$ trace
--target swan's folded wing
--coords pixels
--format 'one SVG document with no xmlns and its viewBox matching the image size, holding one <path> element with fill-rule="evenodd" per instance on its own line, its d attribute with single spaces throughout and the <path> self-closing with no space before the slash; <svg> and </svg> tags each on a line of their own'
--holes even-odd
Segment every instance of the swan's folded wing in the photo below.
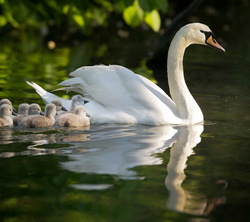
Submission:
<svg viewBox="0 0 250 222">
<path fill-rule="evenodd" d="M 120 105 L 124 106 L 128 97 L 128 91 L 124 86 L 122 81 L 123 81 L 112 66 L 97 65 L 95 66 L 88 66 L 80 67 L 69 75 L 75 77 L 68 80 L 66 80 L 58 85 L 73 87 L 75 92 L 77 90 L 79 93 L 81 89 L 82 90 L 81 94 L 96 101 L 98 103 L 108 107 L 119 107 Z"/>
<path fill-rule="evenodd" d="M 70 87 L 68 89 L 72 88 L 76 91 L 82 90 L 84 95 L 91 99 L 104 108 L 109 118 L 112 118 L 114 112 L 117 116 L 121 115 L 126 119 L 124 116 L 130 116 L 138 121 L 147 123 L 146 120 L 149 122 L 158 119 L 162 122 L 168 121 L 164 119 L 171 119 L 175 122 L 179 122 L 176 116 L 176 109 L 174 104 L 170 98 L 156 85 L 149 80 L 136 74 L 127 68 L 117 65 L 110 65 L 108 66 L 99 65 L 95 66 L 80 67 L 69 75 L 74 77 L 59 84 L 61 85 Z M 146 119 L 142 120 L 139 119 Z"/>
<path fill-rule="evenodd" d="M 57 85 L 64 86 L 65 86 L 65 87 L 57 89 L 55 90 L 61 90 L 72 91 L 80 94 L 84 96 L 86 96 L 87 93 L 85 91 L 88 87 L 85 83 L 83 79 L 79 77 L 75 77 L 70 79 L 65 80 Z"/>
</svg>

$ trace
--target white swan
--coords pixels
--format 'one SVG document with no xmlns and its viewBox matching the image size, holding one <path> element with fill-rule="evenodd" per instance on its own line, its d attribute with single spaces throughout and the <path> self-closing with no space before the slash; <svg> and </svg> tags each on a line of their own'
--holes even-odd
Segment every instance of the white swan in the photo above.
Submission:
<svg viewBox="0 0 250 222">
<path fill-rule="evenodd" d="M 184 79 L 183 66 L 183 58 L 185 50 L 189 45 L 194 44 L 208 45 L 223 51 L 226 51 L 216 41 L 214 35 L 208 26 L 198 23 L 192 23 L 181 28 L 176 34 L 170 46 L 168 54 L 168 80 L 172 99 L 159 87 L 144 77 L 136 74 L 125 67 L 114 65 L 106 66 L 102 65 L 92 66 L 87 66 L 79 68 L 70 74 L 73 78 L 66 80 L 59 84 L 67 91 L 73 91 L 84 95 L 89 102 L 85 107 L 90 116 L 91 123 L 126 123 L 155 125 L 176 124 L 180 124 L 185 125 L 198 123 L 203 121 L 203 115 L 200 108 L 189 91 Z"/>
</svg>

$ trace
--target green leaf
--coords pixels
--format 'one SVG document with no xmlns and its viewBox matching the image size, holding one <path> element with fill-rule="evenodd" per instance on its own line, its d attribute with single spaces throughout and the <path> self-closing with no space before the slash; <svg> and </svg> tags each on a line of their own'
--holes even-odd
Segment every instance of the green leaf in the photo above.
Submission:
<svg viewBox="0 0 250 222">
<path fill-rule="evenodd" d="M 70 5 L 64 5 L 62 10 L 63 14 L 68 14 L 70 10 Z"/>
<path fill-rule="evenodd" d="M 74 14 L 72 17 L 75 22 L 80 26 L 83 27 L 85 25 L 85 21 L 82 15 L 78 14 Z"/>
<path fill-rule="evenodd" d="M 131 26 L 134 27 L 135 27 L 142 23 L 144 15 L 143 11 L 138 3 L 138 2 L 139 1 L 135 0 L 133 4 L 125 9 L 123 13 L 123 17 L 126 23 Z"/>
<path fill-rule="evenodd" d="M 1 15 L 0 18 L 0 27 L 2 27 L 6 25 L 7 23 L 7 18 L 6 20 L 5 16 Z"/>
<path fill-rule="evenodd" d="M 152 10 L 151 12 L 147 13 L 146 14 L 144 21 L 156 32 L 158 32 L 160 28 L 161 24 L 161 21 L 160 16 L 157 10 Z"/>
<path fill-rule="evenodd" d="M 151 1 L 147 0 L 138 0 L 138 2 L 143 11 L 149 12 L 153 10 L 154 8 L 155 10 L 155 0 L 152 1 L 152 0 Z"/>
<path fill-rule="evenodd" d="M 155 2 L 158 8 L 159 9 L 163 12 L 166 13 L 168 9 L 168 0 L 155 0 Z"/>
</svg>

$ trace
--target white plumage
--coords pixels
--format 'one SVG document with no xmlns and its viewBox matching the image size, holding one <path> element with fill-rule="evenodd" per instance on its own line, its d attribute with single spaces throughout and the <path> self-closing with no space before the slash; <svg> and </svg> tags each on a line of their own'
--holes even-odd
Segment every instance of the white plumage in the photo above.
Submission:
<svg viewBox="0 0 250 222">
<path fill-rule="evenodd" d="M 176 34 L 169 48 L 168 61 L 168 80 L 172 99 L 160 88 L 152 82 L 144 77 L 135 73 L 124 67 L 117 65 L 111 65 L 107 66 L 103 65 L 89 66 L 80 67 L 69 75 L 74 78 L 63 81 L 59 85 L 63 86 L 66 91 L 73 91 L 82 94 L 90 102 L 85 105 L 87 111 L 90 115 L 90 119 L 91 123 L 119 123 L 142 124 L 154 125 L 177 124 L 195 124 L 203 121 L 203 115 L 200 108 L 189 91 L 185 82 L 183 70 L 183 60 L 185 49 L 191 44 L 196 44 L 209 45 L 224 51 L 224 49 L 217 43 L 211 30 L 205 25 L 198 23 L 192 23 L 181 28 Z M 30 85 L 38 91 L 42 91 L 44 93 L 39 93 L 46 102 L 50 102 L 52 97 L 55 98 L 55 95 L 42 90 L 38 86 L 34 84 Z M 67 108 L 71 107 L 69 101 L 62 100 L 63 105 Z"/>
</svg>

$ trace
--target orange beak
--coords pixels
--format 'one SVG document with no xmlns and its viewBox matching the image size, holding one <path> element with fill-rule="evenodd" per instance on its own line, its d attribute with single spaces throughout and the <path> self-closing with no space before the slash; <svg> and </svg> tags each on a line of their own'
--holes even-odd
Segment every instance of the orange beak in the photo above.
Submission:
<svg viewBox="0 0 250 222">
<path fill-rule="evenodd" d="M 225 49 L 220 45 L 218 43 L 215 39 L 215 37 L 214 39 L 212 35 L 208 38 L 207 38 L 206 42 L 208 45 L 223 51 L 224 53 L 225 51 Z"/>
</svg>

